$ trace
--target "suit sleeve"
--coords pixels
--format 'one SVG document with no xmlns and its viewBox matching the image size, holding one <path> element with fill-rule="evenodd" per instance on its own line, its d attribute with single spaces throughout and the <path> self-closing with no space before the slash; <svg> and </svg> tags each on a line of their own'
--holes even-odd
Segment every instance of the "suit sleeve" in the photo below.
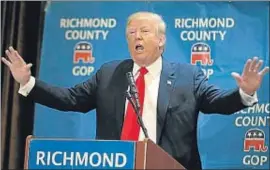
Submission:
<svg viewBox="0 0 270 170">
<path fill-rule="evenodd" d="M 96 95 L 99 81 L 100 73 L 101 75 L 100 70 L 88 80 L 79 84 L 75 85 L 74 87 L 68 88 L 67 88 L 52 86 L 40 80 L 36 80 L 35 86 L 29 94 L 29 96 L 33 101 L 46 106 L 52 108 L 63 111 L 72 111 L 83 112 L 85 113 L 91 110 L 96 108 Z"/>
<path fill-rule="evenodd" d="M 247 107 L 247 106 L 243 105 L 239 91 L 239 88 L 228 90 L 221 89 L 218 87 L 208 83 L 208 80 L 201 69 L 197 68 L 194 75 L 194 89 L 196 98 L 197 98 L 199 110 L 204 113 L 211 113 L 228 114 L 232 114 Z"/>
</svg>

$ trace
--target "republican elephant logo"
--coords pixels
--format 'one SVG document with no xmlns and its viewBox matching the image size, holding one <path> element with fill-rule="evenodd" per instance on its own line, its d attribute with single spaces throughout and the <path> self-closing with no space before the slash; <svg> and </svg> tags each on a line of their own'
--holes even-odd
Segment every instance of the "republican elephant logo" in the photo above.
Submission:
<svg viewBox="0 0 270 170">
<path fill-rule="evenodd" d="M 76 64 L 80 62 L 81 61 L 83 63 L 94 63 L 95 59 L 93 56 L 93 49 L 92 44 L 88 43 L 90 42 L 82 41 L 84 42 L 80 42 L 75 45 L 74 50 L 73 59 L 73 63 Z"/>
<path fill-rule="evenodd" d="M 211 50 L 209 45 L 205 43 L 200 42 L 195 44 L 194 44 L 191 49 L 191 63 L 192 65 L 196 65 L 197 63 L 201 63 L 200 64 L 205 66 L 207 65 L 211 66 L 213 63 L 213 61 L 211 57 Z"/>
<path fill-rule="evenodd" d="M 244 151 L 247 152 L 248 152 L 253 148 L 254 151 L 257 152 L 265 152 L 269 149 L 268 148 L 265 144 L 265 134 L 262 130 L 255 128 L 256 129 L 251 129 L 246 132 L 244 142 Z"/>
</svg>

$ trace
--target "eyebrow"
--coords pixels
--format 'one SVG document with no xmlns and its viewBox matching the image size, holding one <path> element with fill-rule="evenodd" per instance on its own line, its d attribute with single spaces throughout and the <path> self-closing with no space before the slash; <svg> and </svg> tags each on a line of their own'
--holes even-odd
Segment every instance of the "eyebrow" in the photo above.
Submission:
<svg viewBox="0 0 270 170">
<path fill-rule="evenodd" d="M 134 29 L 138 29 L 135 27 L 129 27 L 127 29 L 131 30 Z M 149 26 L 141 26 L 143 27 L 139 28 L 140 29 L 149 28 Z"/>
<path fill-rule="evenodd" d="M 145 26 L 141 27 L 141 29 L 145 29 L 145 28 L 149 29 L 149 27 L 148 26 Z"/>
</svg>

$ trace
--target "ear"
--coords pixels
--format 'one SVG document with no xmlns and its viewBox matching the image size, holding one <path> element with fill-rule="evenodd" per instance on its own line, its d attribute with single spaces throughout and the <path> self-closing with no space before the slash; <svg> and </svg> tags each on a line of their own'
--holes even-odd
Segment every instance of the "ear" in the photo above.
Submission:
<svg viewBox="0 0 270 170">
<path fill-rule="evenodd" d="M 165 35 L 160 35 L 159 43 L 159 47 L 160 47 L 164 46 L 166 42 L 166 38 Z"/>
</svg>

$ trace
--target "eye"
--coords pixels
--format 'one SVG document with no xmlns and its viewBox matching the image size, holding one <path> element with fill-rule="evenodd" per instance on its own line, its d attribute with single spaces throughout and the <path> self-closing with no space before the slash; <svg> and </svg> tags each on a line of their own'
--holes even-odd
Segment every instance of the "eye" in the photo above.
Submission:
<svg viewBox="0 0 270 170">
<path fill-rule="evenodd" d="M 136 31 L 133 29 L 131 29 L 126 32 L 130 35 L 131 35 L 135 33 Z"/>
<path fill-rule="evenodd" d="M 150 31 L 148 30 L 142 30 L 142 32 L 146 33 Z"/>
</svg>

